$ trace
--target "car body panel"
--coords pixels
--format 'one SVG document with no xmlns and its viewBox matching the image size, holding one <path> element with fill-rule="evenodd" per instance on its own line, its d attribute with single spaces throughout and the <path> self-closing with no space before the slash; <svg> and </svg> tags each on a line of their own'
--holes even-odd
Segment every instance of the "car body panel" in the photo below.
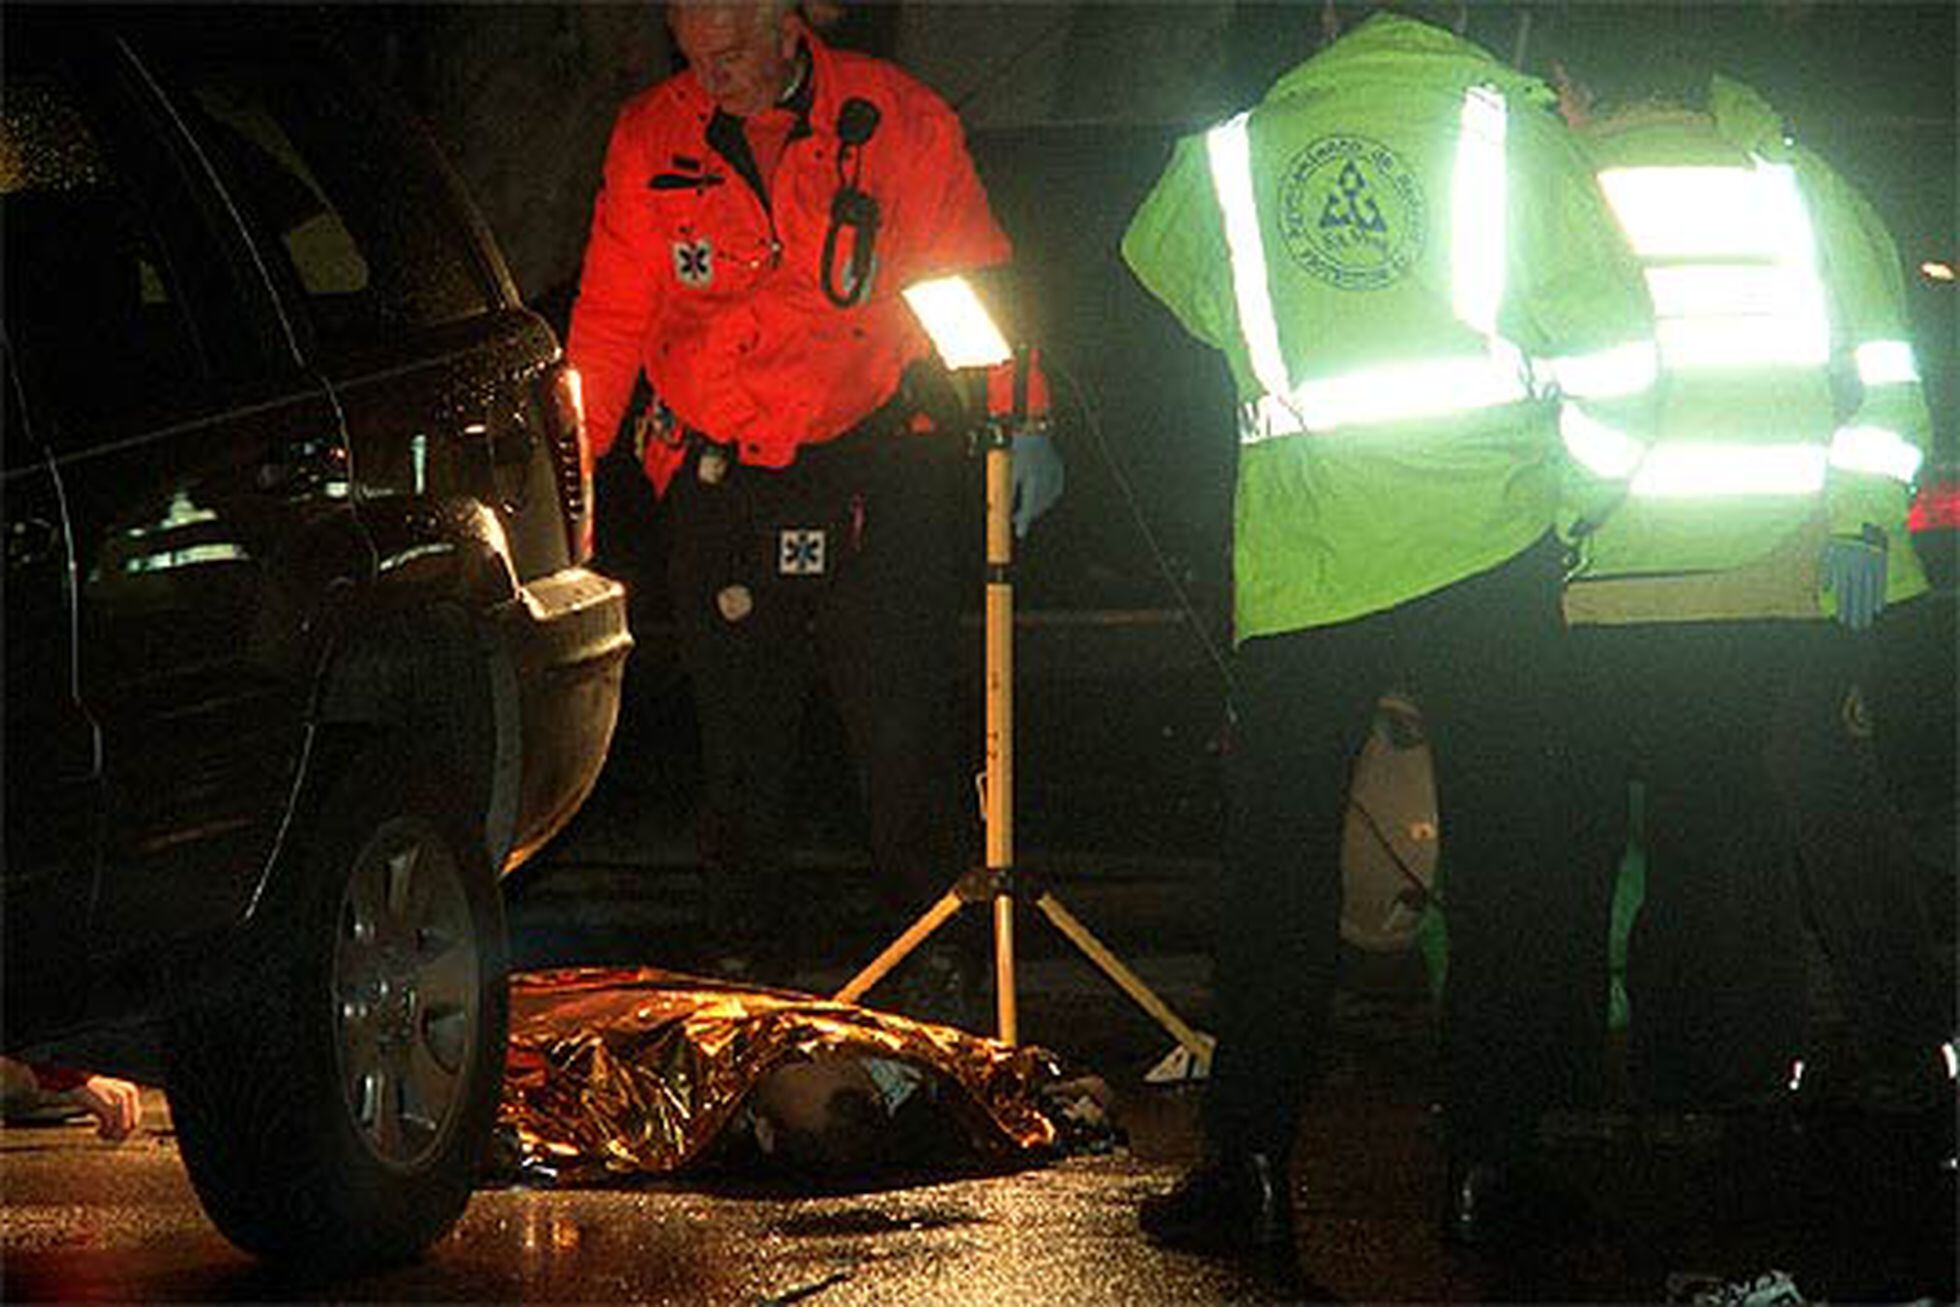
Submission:
<svg viewBox="0 0 1960 1307">
<path fill-rule="evenodd" d="M 6 994 L 49 988 L 55 1005 L 72 1009 L 80 998 L 52 983 L 85 946 L 88 909 L 93 896 L 101 802 L 96 731 L 75 696 L 71 560 L 57 474 L 51 462 L 20 441 L 20 412 L 8 369 L 7 467 L 0 479 L 6 537 L 4 654 L 5 730 L 4 862 L 0 867 L 0 957 Z"/>
<path fill-rule="evenodd" d="M 363 742 L 431 732 L 476 802 L 493 867 L 513 867 L 564 825 L 592 787 L 610 742 L 630 639 L 623 588 L 577 558 L 581 436 L 553 400 L 564 358 L 547 325 L 520 305 L 496 249 L 430 145 L 282 11 L 228 15 L 221 34 L 183 10 L 80 11 L 10 5 L 7 130 L 84 143 L 79 167 L 53 151 L 0 177 L 7 208 L 8 344 L 6 798 L 7 1048 L 85 1050 L 105 1070 L 145 1064 L 113 1031 L 140 1029 L 228 983 L 234 959 L 277 943 L 280 878 L 302 875 L 305 824 Z M 46 65 L 48 95 L 23 79 Z"/>
<path fill-rule="evenodd" d="M 118 952 L 196 933 L 240 917 L 254 897 L 298 783 L 320 641 L 313 611 L 321 596 L 365 582 L 373 564 L 331 456 L 340 446 L 332 405 L 320 392 L 296 394 L 246 410 L 228 409 L 68 459 L 63 468 L 79 578 L 79 663 L 82 706 L 101 727 L 106 801 L 103 869 L 91 926 L 92 952 Z"/>
</svg>

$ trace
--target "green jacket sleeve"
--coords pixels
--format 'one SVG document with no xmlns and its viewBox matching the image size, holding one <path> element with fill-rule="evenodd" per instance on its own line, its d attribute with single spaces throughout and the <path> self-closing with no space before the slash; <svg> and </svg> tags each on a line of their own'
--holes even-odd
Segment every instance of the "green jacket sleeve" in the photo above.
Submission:
<svg viewBox="0 0 1960 1307">
<path fill-rule="evenodd" d="M 1599 188 L 1592 162 L 1573 135 L 1546 114 L 1523 115 L 1511 154 L 1513 234 L 1509 279 L 1516 292 L 1508 297 L 1502 329 L 1551 375 L 1561 398 L 1560 426 L 1569 456 L 1564 526 L 1581 519 L 1596 522 L 1617 503 L 1634 468 L 1655 435 L 1658 416 L 1658 364 L 1652 308 L 1642 271 Z"/>
<path fill-rule="evenodd" d="M 1930 419 L 1911 349 L 1902 267 L 1894 242 L 1869 203 L 1816 157 L 1800 151 L 1797 164 L 1812 211 L 1822 269 L 1833 303 L 1833 372 L 1840 400 L 1838 433 L 1833 442 L 1826 500 L 1833 533 L 1856 534 L 1866 522 L 1885 530 L 1896 555 L 1907 555 L 1905 521 L 1912 480 L 1930 437 Z"/>
<path fill-rule="evenodd" d="M 1193 337 L 1225 353 L 1241 398 L 1258 393 L 1241 337 L 1231 283 L 1229 255 L 1202 135 L 1179 139 L 1166 169 L 1131 220 L 1121 244 L 1122 257 L 1145 288 L 1163 303 Z"/>
</svg>

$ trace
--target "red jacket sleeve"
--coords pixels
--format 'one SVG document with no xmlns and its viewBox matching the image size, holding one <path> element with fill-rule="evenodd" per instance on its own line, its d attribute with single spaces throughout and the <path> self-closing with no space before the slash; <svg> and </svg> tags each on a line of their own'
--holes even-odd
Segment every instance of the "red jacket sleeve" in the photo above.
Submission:
<svg viewBox="0 0 1960 1307">
<path fill-rule="evenodd" d="M 595 457 L 602 457 L 613 445 L 639 372 L 643 339 L 654 309 L 657 290 L 653 260 L 662 253 L 642 193 L 649 179 L 646 101 L 644 97 L 627 106 L 615 124 L 604 162 L 602 187 L 597 197 L 567 344 L 568 359 L 581 375 L 588 427 Z"/>
<path fill-rule="evenodd" d="M 890 225 L 899 246 L 889 257 L 899 285 L 950 272 L 1004 263 L 1011 258 L 1011 244 L 997 224 L 966 145 L 963 129 L 955 113 L 924 86 L 915 85 L 904 178 L 897 190 L 903 206 Z"/>
</svg>

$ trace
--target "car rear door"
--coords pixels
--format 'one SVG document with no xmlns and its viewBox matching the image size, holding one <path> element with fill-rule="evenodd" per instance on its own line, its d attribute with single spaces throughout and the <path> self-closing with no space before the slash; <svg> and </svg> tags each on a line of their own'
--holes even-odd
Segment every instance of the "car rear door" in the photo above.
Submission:
<svg viewBox="0 0 1960 1307">
<path fill-rule="evenodd" d="M 7 32 L 9 104 L 29 79 L 51 100 L 67 161 L 40 185 L 31 175 L 6 195 L 9 341 L 19 360 L 24 402 L 63 498 L 74 582 L 76 707 L 99 741 L 101 876 L 90 917 L 91 953 L 138 951 L 236 919 L 248 907 L 281 835 L 306 746 L 312 597 L 367 569 L 346 495 L 344 432 L 326 389 L 304 372 L 263 277 L 199 154 L 180 133 L 126 38 L 91 15 L 12 10 Z"/>
<path fill-rule="evenodd" d="M 330 387 L 349 433 L 357 493 L 380 522 L 399 515 L 409 501 L 475 503 L 495 511 L 520 581 L 548 574 L 571 562 L 558 477 L 578 473 L 577 451 L 557 448 L 551 415 L 541 409 L 558 346 L 541 320 L 522 310 L 495 251 L 428 138 L 311 32 L 294 22 L 269 33 L 241 23 L 170 51 L 167 78 L 185 93 L 185 114 L 210 145 L 257 236 L 268 268 L 300 331 L 303 351 Z"/>
<path fill-rule="evenodd" d="M 0 955 L 9 1007 L 9 1034 L 26 1036 L 20 1026 L 62 1019 L 59 1009 L 75 1007 L 74 987 L 60 984 L 63 967 L 84 954 L 87 908 L 92 895 L 100 798 L 95 731 L 75 698 L 72 581 L 66 526 L 55 468 L 47 450 L 32 438 L 10 351 L 4 352 L 5 433 L 0 450 L 6 557 L 4 584 L 4 718 L 0 720 L 0 740 L 4 740 L 4 849 L 0 851 Z M 12 139 L 11 124 L 0 132 Z"/>
</svg>

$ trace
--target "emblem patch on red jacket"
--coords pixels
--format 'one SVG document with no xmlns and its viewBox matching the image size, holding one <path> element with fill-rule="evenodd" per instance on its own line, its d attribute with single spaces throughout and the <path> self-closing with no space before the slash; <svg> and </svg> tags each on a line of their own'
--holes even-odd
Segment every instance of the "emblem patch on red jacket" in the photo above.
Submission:
<svg viewBox="0 0 1960 1307">
<path fill-rule="evenodd" d="M 711 283 L 713 278 L 713 251 L 709 241 L 705 238 L 693 241 L 675 241 L 672 246 L 675 274 L 678 280 L 685 285 L 698 288 L 705 287 Z"/>
<path fill-rule="evenodd" d="M 778 573 L 787 576 L 822 576 L 826 570 L 826 533 L 823 529 L 803 528 L 789 528 L 778 531 Z"/>
</svg>

